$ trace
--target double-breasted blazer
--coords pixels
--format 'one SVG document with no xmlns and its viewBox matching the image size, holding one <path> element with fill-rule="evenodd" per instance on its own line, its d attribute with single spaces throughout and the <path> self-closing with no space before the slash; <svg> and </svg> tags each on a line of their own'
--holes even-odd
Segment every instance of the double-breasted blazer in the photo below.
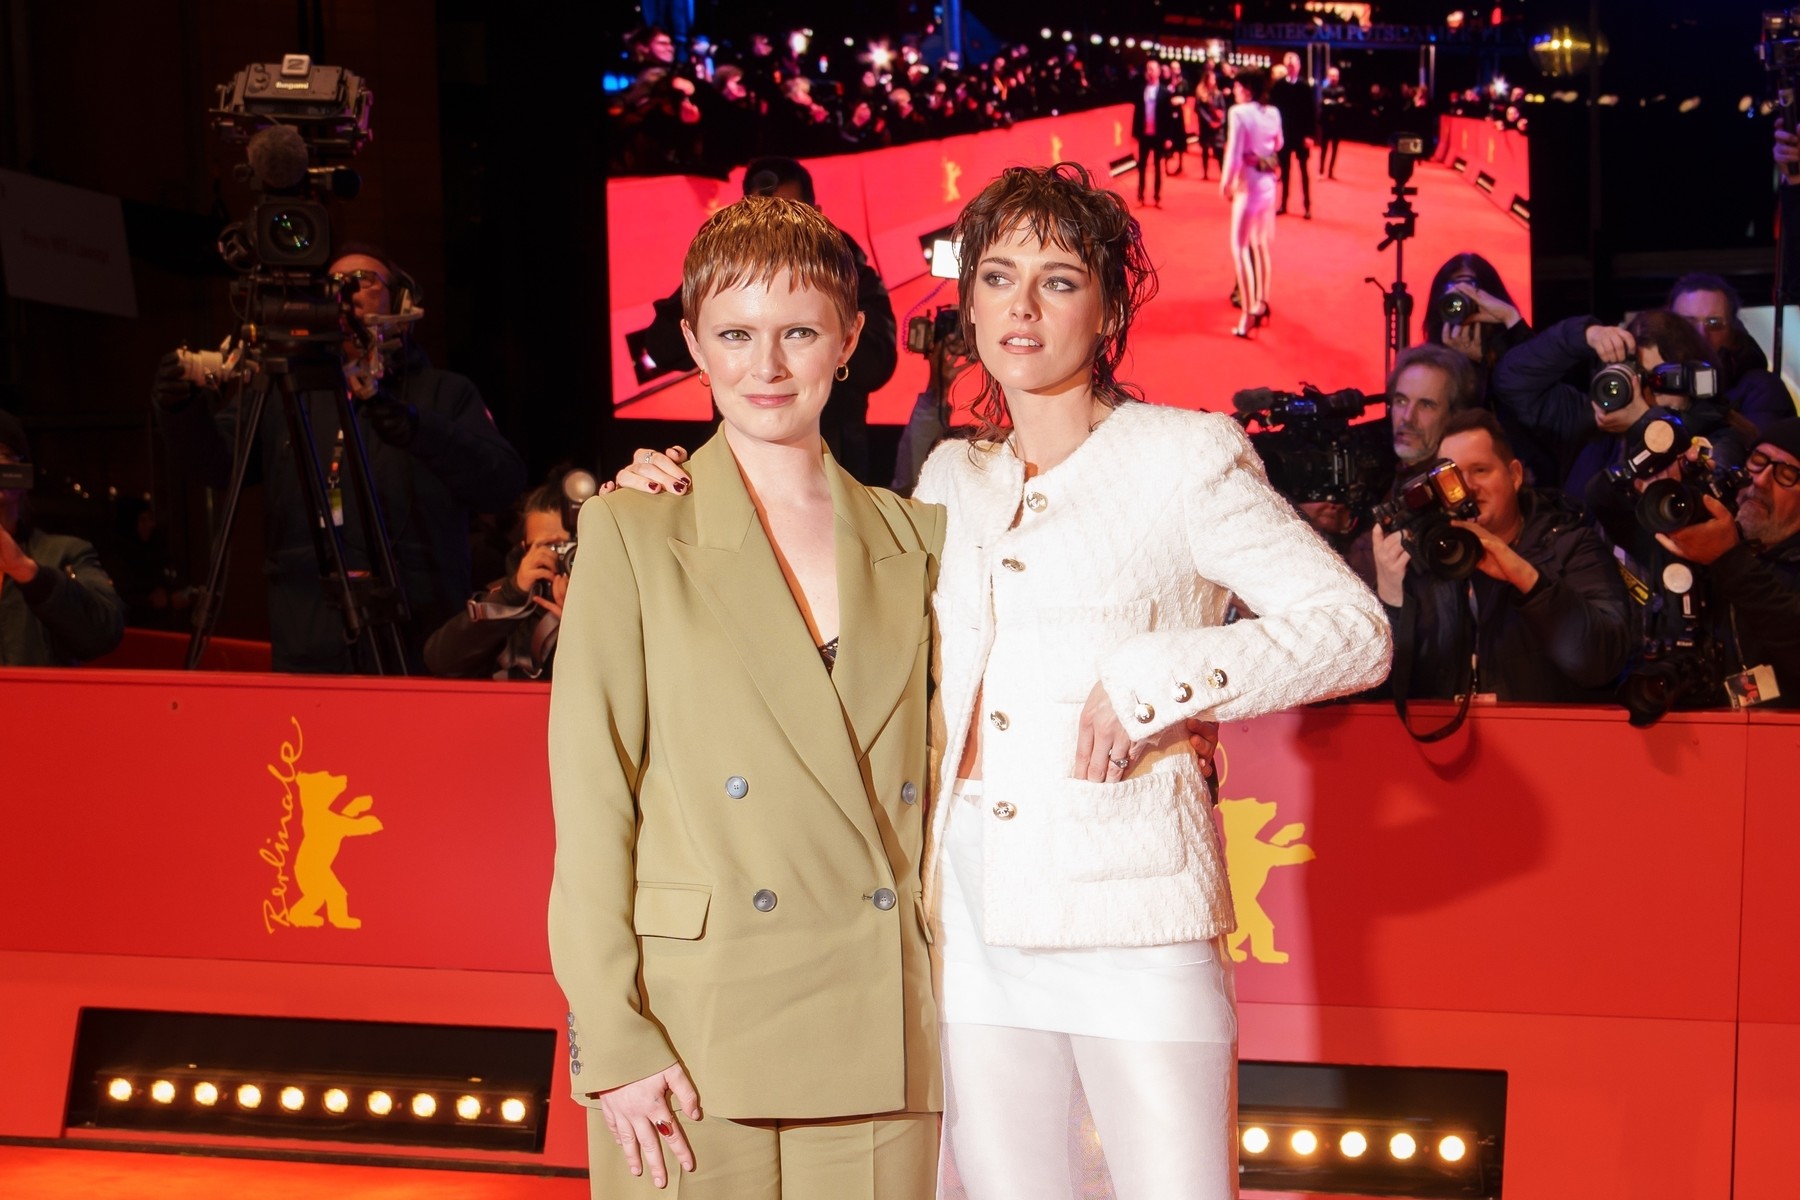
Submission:
<svg viewBox="0 0 1800 1200">
<path fill-rule="evenodd" d="M 1154 945 L 1207 939 L 1234 927 L 1230 893 L 1206 784 L 1185 742 L 1185 719 L 1237 720 L 1368 687 L 1384 678 L 1392 654 L 1388 622 L 1378 600 L 1271 486 L 1242 428 L 1224 416 L 1129 402 L 1116 409 L 1067 459 L 1029 481 L 1010 445 L 946 443 L 925 464 L 916 496 L 947 505 L 948 525 L 936 596 L 941 680 L 933 701 L 933 753 L 942 796 L 949 794 L 973 718 L 982 722 L 982 804 L 936 806 L 934 848 L 953 817 L 983 822 L 983 935 L 990 944 L 1041 948 Z M 1106 784 L 1071 779 L 1081 712 L 1097 682 L 1130 736 L 1147 743 L 1126 778 Z M 1224 624 L 1228 602 L 1234 593 L 1260 616 Z"/>
<path fill-rule="evenodd" d="M 828 673 L 788 588 L 723 433 L 693 455 L 691 495 L 653 497 L 621 489 L 583 505 L 552 690 L 549 742 L 557 841 L 548 930 L 553 969 L 569 1003 L 571 1087 L 577 1101 L 682 1062 L 709 1113 L 745 1118 L 812 1118 L 941 1108 L 936 1030 L 921 892 L 931 591 L 944 513 L 859 484 L 826 456 L 835 517 L 841 637 L 835 671 Z"/>
</svg>

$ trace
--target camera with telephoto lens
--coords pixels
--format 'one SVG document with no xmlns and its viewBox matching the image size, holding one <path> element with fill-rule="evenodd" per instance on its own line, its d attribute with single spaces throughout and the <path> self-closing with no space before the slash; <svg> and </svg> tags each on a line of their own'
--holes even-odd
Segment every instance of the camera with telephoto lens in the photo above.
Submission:
<svg viewBox="0 0 1800 1200">
<path fill-rule="evenodd" d="M 1479 312 L 1479 305 L 1474 299 L 1452 285 L 1436 298 L 1436 308 L 1438 317 L 1444 324 L 1460 324 L 1473 318 Z"/>
<path fill-rule="evenodd" d="M 1383 494 L 1392 478 L 1392 453 L 1380 422 L 1352 424 L 1367 411 L 1371 399 L 1353 388 L 1327 393 L 1305 384 L 1299 393 L 1260 388 L 1242 390 L 1233 397 L 1236 418 L 1248 431 L 1254 422 L 1264 428 L 1250 435 L 1272 485 L 1293 503 L 1338 503 L 1350 509 L 1360 525 L 1376 498 Z"/>
<path fill-rule="evenodd" d="M 1485 552 L 1478 536 L 1451 523 L 1456 520 L 1473 521 L 1479 516 L 1479 506 L 1469 490 L 1458 466 L 1446 457 L 1417 468 L 1399 481 L 1393 498 L 1375 507 L 1373 515 L 1387 533 L 1401 533 L 1410 556 L 1434 577 L 1452 582 L 1468 578 L 1476 569 Z"/>
<path fill-rule="evenodd" d="M 1706 631 L 1707 590 L 1705 578 L 1688 563 L 1673 560 L 1662 569 L 1660 594 L 1647 618 L 1652 627 L 1645 640 L 1640 663 L 1625 678 L 1617 695 L 1633 726 L 1644 727 L 1655 723 L 1674 707 L 1711 707 L 1725 702 L 1729 669 L 1724 645 Z"/>
<path fill-rule="evenodd" d="M 1691 399 L 1710 400 L 1717 396 L 1717 370 L 1704 362 L 1663 363 L 1646 370 L 1633 360 L 1603 365 L 1591 378 L 1590 399 L 1604 412 L 1611 413 L 1628 407 L 1634 398 L 1634 385 L 1640 385 L 1647 399 L 1650 392 L 1685 396 Z"/>
<path fill-rule="evenodd" d="M 1710 447 L 1702 438 L 1698 455 L 1688 453 L 1695 443 L 1679 413 L 1656 408 L 1639 420 L 1626 435 L 1624 462 L 1608 470 L 1608 479 L 1623 489 L 1637 481 L 1651 479 L 1639 497 L 1635 514 L 1640 525 L 1653 533 L 1669 533 L 1711 519 L 1704 499 L 1709 495 L 1734 512 L 1739 492 L 1751 482 L 1746 470 L 1719 464 L 1710 456 Z M 1674 478 L 1654 479 L 1674 465 L 1679 473 Z"/>
</svg>

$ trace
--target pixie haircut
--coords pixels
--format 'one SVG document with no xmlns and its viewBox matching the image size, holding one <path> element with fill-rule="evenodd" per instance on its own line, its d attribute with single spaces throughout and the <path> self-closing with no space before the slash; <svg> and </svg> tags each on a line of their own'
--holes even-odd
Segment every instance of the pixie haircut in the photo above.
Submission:
<svg viewBox="0 0 1800 1200">
<path fill-rule="evenodd" d="M 683 317 L 696 330 L 702 301 L 730 288 L 760 283 L 772 285 L 779 274 L 784 272 L 793 287 L 818 291 L 832 303 L 846 334 L 853 327 L 857 312 L 858 270 L 849 242 L 816 208 L 801 202 L 766 196 L 747 196 L 710 216 L 690 244 L 684 263 L 681 296 Z"/>
<path fill-rule="evenodd" d="M 1157 276 L 1142 243 L 1141 228 L 1118 193 L 1096 186 L 1085 167 L 1066 162 L 1043 168 L 1009 167 L 963 209 L 952 235 L 960 249 L 959 281 L 963 334 L 974 345 L 971 306 L 981 262 L 989 248 L 1018 231 L 1076 256 L 1095 278 L 1101 290 L 1105 322 L 1092 359 L 1093 396 L 1109 407 L 1142 396 L 1134 386 L 1117 381 L 1116 371 L 1125 354 L 1129 329 L 1137 313 L 1157 292 Z M 981 388 L 972 405 L 981 440 L 994 440 L 1011 423 L 1000 384 L 983 368 Z"/>
</svg>

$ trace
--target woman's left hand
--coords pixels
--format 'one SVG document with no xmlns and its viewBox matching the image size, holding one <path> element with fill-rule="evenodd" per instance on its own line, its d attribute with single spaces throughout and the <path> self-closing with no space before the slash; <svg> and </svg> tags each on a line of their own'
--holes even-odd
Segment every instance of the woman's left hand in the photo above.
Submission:
<svg viewBox="0 0 1800 1200">
<path fill-rule="evenodd" d="M 1091 782 L 1116 782 L 1124 777 L 1135 757 L 1135 743 L 1119 721 L 1103 685 L 1096 683 L 1082 710 L 1074 766 L 1070 777 Z"/>
</svg>

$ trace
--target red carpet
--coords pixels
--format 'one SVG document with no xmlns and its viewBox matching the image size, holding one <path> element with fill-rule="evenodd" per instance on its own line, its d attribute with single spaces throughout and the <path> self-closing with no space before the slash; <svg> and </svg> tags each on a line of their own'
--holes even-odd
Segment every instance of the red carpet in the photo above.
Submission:
<svg viewBox="0 0 1800 1200">
<path fill-rule="evenodd" d="M 589 1194 L 586 1180 L 566 1178 L 548 1179 L 514 1175 L 194 1157 L 172 1155 L 0 1146 L 0 1195 L 9 1200 L 189 1200 L 195 1197 L 216 1197 L 220 1200 L 314 1200 L 325 1195 L 344 1200 L 409 1200 L 426 1195 L 435 1200 L 580 1200 Z M 1245 1200 L 1304 1200 L 1297 1195 L 1246 1191 Z M 1305 1200 L 1339 1200 L 1312 1193 Z"/>
<path fill-rule="evenodd" d="M 19 1146 L 0 1146 L 0 1196 L 10 1200 L 169 1200 L 318 1200 L 321 1196 L 343 1200 L 411 1200 L 427 1196 L 435 1200 L 583 1200 L 589 1193 L 586 1179 L 439 1170 Z"/>
<path fill-rule="evenodd" d="M 1196 156 L 1188 155 L 1186 174 L 1164 180 L 1163 208 L 1136 208 L 1160 276 L 1161 292 L 1136 321 L 1122 378 L 1139 385 L 1152 401 L 1195 408 L 1228 409 L 1233 392 L 1253 385 L 1294 389 L 1303 380 L 1329 391 L 1344 387 L 1381 391 L 1384 330 L 1381 297 L 1364 278 L 1394 279 L 1394 250 L 1377 253 L 1390 197 L 1385 148 L 1348 143 L 1342 147 L 1335 180 L 1313 180 L 1314 220 L 1301 220 L 1299 180 L 1293 180 L 1291 215 L 1278 219 L 1270 297 L 1275 319 L 1247 342 L 1230 336 L 1237 314 L 1228 301 L 1233 286 L 1227 229 L 1229 205 L 1218 193 L 1217 176 L 1202 182 Z M 1458 251 L 1475 250 L 1493 262 L 1529 321 L 1529 230 L 1449 168 L 1422 161 L 1416 169 L 1418 232 L 1405 246 L 1406 281 L 1415 295 L 1414 339 L 1427 287 L 1441 264 Z M 696 421 L 710 420 L 710 401 L 694 378 L 618 409 L 619 417 Z M 927 378 L 926 360 L 903 350 L 897 374 L 871 401 L 871 423 L 903 424 Z M 893 290 L 893 305 L 904 336 L 906 314 L 944 281 L 923 277 Z M 947 283 L 920 312 L 954 300 L 955 283 Z M 1136 176 L 1127 174 L 1114 183 L 1128 198 L 1135 193 Z M 966 375 L 955 390 L 959 401 L 972 394 L 972 377 Z"/>
</svg>

